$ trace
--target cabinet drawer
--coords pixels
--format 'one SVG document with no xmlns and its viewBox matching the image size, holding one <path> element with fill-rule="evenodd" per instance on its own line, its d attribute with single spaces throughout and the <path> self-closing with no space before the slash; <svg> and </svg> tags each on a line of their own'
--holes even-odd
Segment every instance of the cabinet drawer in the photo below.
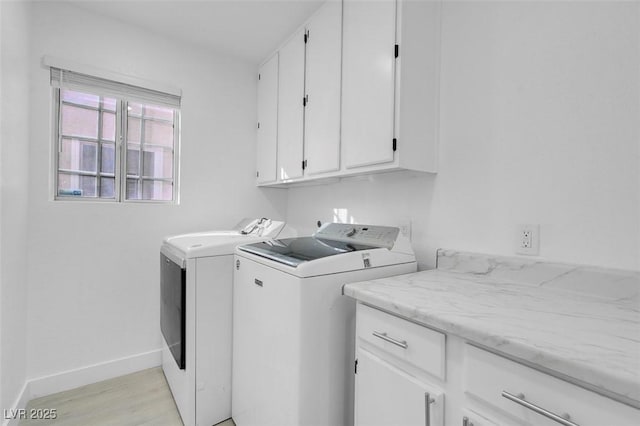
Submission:
<svg viewBox="0 0 640 426">
<path fill-rule="evenodd" d="M 411 364 L 440 379 L 445 380 L 445 335 L 441 333 L 359 303 L 357 309 L 357 335 L 359 339 L 383 350 Z"/>
<path fill-rule="evenodd" d="M 538 407 L 562 417 L 569 413 L 569 421 L 581 426 L 624 425 L 640 425 L 640 411 L 626 405 L 507 359 L 467 344 L 465 360 L 465 380 L 464 389 L 466 394 L 483 401 L 504 414 L 519 420 L 526 425 L 558 425 L 563 423 L 548 418 L 537 412 L 535 407 L 526 407 L 508 398 L 518 397 Z"/>
</svg>

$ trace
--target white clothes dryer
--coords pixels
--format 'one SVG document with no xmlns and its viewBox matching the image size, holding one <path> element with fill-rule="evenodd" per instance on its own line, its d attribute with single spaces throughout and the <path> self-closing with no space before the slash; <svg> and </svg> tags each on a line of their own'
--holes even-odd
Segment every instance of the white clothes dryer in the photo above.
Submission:
<svg viewBox="0 0 640 426">
<path fill-rule="evenodd" d="M 261 241 L 279 236 L 288 237 L 296 235 L 285 223 L 264 219 L 244 220 L 234 230 L 193 233 L 165 238 L 161 247 L 161 330 L 163 338 L 162 357 L 162 367 L 183 422 L 187 426 L 199 425 L 209 426 L 231 417 L 232 292 L 233 252 L 237 245 Z"/>
<path fill-rule="evenodd" d="M 233 297 L 233 347 L 232 416 L 237 426 L 269 425 L 280 426 L 328 425 L 353 425 L 355 301 L 342 295 L 342 286 L 347 283 L 415 272 L 417 268 L 416 260 L 408 240 L 399 234 L 399 228 L 329 223 L 323 226 L 311 237 L 280 239 L 240 246 L 236 249 Z"/>
</svg>

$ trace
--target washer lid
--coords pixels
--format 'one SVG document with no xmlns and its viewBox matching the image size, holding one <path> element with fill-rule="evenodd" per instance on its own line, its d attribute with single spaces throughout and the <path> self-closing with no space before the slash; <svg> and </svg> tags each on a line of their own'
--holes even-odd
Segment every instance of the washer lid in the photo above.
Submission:
<svg viewBox="0 0 640 426">
<path fill-rule="evenodd" d="M 237 249 L 263 257 L 291 266 L 295 267 L 304 262 L 315 260 L 331 256 L 357 251 L 374 249 L 378 247 L 358 243 L 329 240 L 316 237 L 301 237 L 276 240 L 270 240 L 241 246 Z"/>
<path fill-rule="evenodd" d="M 241 244 L 248 244 L 276 237 L 279 235 L 288 236 L 296 234 L 284 222 L 265 219 L 253 220 L 248 226 L 243 225 L 237 230 L 218 230 L 179 235 L 165 238 L 161 249 L 165 254 L 169 252 L 177 258 L 183 259 L 233 254 L 235 247 Z"/>
</svg>

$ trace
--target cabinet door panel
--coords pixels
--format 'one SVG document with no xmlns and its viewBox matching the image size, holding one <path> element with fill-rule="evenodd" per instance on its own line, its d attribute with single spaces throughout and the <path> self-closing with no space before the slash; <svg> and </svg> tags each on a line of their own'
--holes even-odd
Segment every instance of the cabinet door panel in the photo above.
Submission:
<svg viewBox="0 0 640 426">
<path fill-rule="evenodd" d="M 444 395 L 429 390 L 421 381 L 394 367 L 365 350 L 358 348 L 358 361 L 356 378 L 355 421 L 356 426 L 392 425 L 415 426 L 441 426 L 443 422 Z M 426 419 L 426 393 L 435 401 L 429 404 L 430 418 Z"/>
<path fill-rule="evenodd" d="M 339 170 L 340 130 L 340 92 L 341 70 L 341 40 L 342 6 L 341 2 L 330 1 L 323 6 L 308 25 L 309 37 L 307 44 L 306 69 L 306 94 L 310 97 L 305 112 L 305 158 L 308 162 L 306 173 L 313 174 Z"/>
<path fill-rule="evenodd" d="M 350 168 L 393 161 L 394 157 L 392 146 L 394 130 L 395 59 L 394 50 L 396 31 L 396 2 L 392 0 L 369 1 L 345 0 L 343 12 L 343 73 L 342 96 L 342 142 L 344 149 L 346 167 Z"/>
<path fill-rule="evenodd" d="M 304 89 L 304 66 L 305 56 L 304 31 L 302 30 L 295 34 L 291 40 L 279 51 L 278 128 L 278 156 L 277 176 L 279 180 L 286 180 L 302 176 L 304 109 L 303 105 Z"/>
<path fill-rule="evenodd" d="M 276 54 L 259 68 L 259 73 L 260 77 L 258 83 L 258 120 L 259 126 L 257 132 L 257 183 L 264 183 L 276 181 L 277 128 L 278 90 L 278 54 Z"/>
</svg>

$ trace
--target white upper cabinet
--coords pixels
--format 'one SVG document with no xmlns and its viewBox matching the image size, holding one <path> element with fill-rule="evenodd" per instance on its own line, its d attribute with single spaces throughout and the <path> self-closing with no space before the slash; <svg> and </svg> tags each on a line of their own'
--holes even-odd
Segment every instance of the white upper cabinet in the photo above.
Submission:
<svg viewBox="0 0 640 426">
<path fill-rule="evenodd" d="M 308 36 L 306 50 L 306 93 L 308 97 L 305 113 L 305 139 L 304 146 L 306 163 L 305 174 L 310 175 L 340 170 L 340 100 L 342 29 L 342 4 L 338 1 L 329 1 L 313 16 L 307 26 Z"/>
<path fill-rule="evenodd" d="M 278 131 L 277 176 L 278 180 L 287 180 L 302 177 L 302 173 L 304 125 L 304 109 L 303 102 L 305 86 L 304 76 L 305 66 L 305 43 L 304 29 L 297 32 L 279 51 L 278 120 Z"/>
<path fill-rule="evenodd" d="M 342 138 L 344 146 L 344 162 L 346 168 L 389 162 L 393 161 L 395 73 L 395 61 L 394 48 L 396 40 L 396 5 L 394 0 L 368 1 L 344 0 L 342 110 L 343 117 Z"/>
<path fill-rule="evenodd" d="M 258 81 L 258 113 L 257 146 L 257 184 L 276 182 L 277 130 L 278 90 L 278 53 L 276 53 L 260 67 Z"/>
<path fill-rule="evenodd" d="M 342 110 L 342 138 L 344 165 L 348 172 L 366 169 L 370 171 L 400 169 L 435 172 L 437 165 L 437 149 L 439 98 L 440 21 L 441 5 L 439 1 L 405 1 L 383 0 L 372 2 L 344 0 Z"/>
<path fill-rule="evenodd" d="M 356 0 L 329 0 L 312 16 L 290 40 L 279 49 L 280 61 L 279 92 L 277 124 L 277 180 L 271 178 L 257 181 L 263 185 L 278 185 L 329 177 L 337 177 L 394 170 L 411 170 L 436 173 L 439 112 L 440 23 L 441 5 L 439 1 L 385 0 L 368 1 Z"/>
</svg>

